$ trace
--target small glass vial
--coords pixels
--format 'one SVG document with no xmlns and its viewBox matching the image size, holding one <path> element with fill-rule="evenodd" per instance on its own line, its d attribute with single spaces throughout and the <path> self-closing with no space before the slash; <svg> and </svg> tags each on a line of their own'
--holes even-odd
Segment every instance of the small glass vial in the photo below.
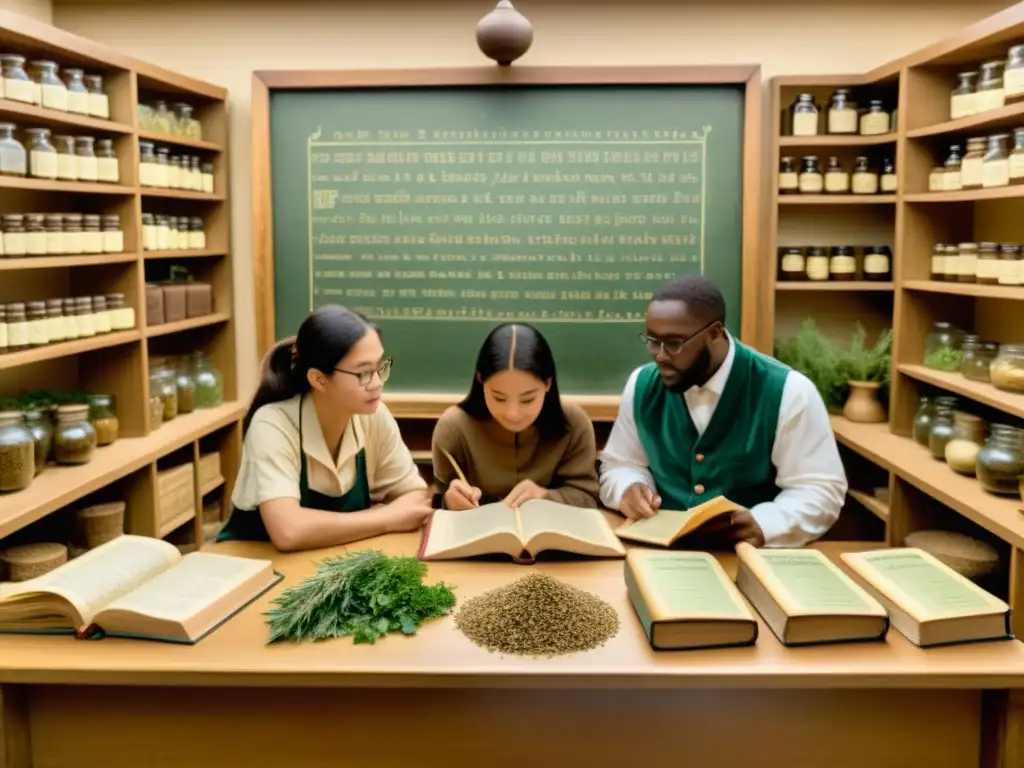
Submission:
<svg viewBox="0 0 1024 768">
<path fill-rule="evenodd" d="M 153 187 L 157 187 L 160 173 L 157 163 L 153 142 L 145 141 L 139 141 L 140 153 L 139 180 L 140 186 Z"/>
<path fill-rule="evenodd" d="M 77 319 L 75 298 L 65 298 L 62 300 L 63 306 L 63 311 L 65 322 L 65 331 L 67 340 L 73 340 L 79 338 L 78 323 Z"/>
<path fill-rule="evenodd" d="M 986 137 L 973 137 L 967 139 L 967 149 L 961 164 L 961 183 L 963 189 L 977 189 L 983 186 L 983 162 L 986 150 Z"/>
<path fill-rule="evenodd" d="M 84 76 L 84 81 L 89 93 L 89 115 L 103 119 L 109 119 L 109 100 L 104 88 L 103 77 L 98 74 L 92 74 Z"/>
<path fill-rule="evenodd" d="M 884 108 L 882 100 L 871 100 L 869 103 L 869 110 L 860 116 L 860 127 L 859 131 L 861 135 L 880 135 L 890 132 L 890 115 Z"/>
<path fill-rule="evenodd" d="M 101 295 L 92 297 L 93 323 L 97 334 L 107 333 L 111 332 L 111 322 L 105 296 Z"/>
<path fill-rule="evenodd" d="M 28 323 L 29 346 L 34 347 L 40 347 L 49 344 L 47 317 L 46 316 L 46 306 L 44 301 L 30 301 L 26 303 L 26 315 Z"/>
<path fill-rule="evenodd" d="M 799 192 L 799 184 L 796 158 L 791 156 L 780 157 L 780 162 L 778 178 L 778 189 L 780 194 L 789 194 Z"/>
<path fill-rule="evenodd" d="M 975 97 L 977 114 L 1000 108 L 1005 105 L 1005 95 L 1003 75 L 1003 68 L 1004 62 L 996 60 L 982 64 Z"/>
<path fill-rule="evenodd" d="M 958 83 L 951 93 L 950 104 L 950 119 L 954 120 L 977 114 L 976 81 L 979 73 L 975 71 L 957 73 Z"/>
<path fill-rule="evenodd" d="M 829 279 L 835 281 L 853 281 L 856 277 L 857 266 L 854 249 L 850 246 L 834 246 L 830 248 L 829 267 Z"/>
<path fill-rule="evenodd" d="M 829 277 L 829 258 L 825 247 L 813 246 L 807 249 L 806 264 L 806 273 L 808 281 L 828 281 Z"/>
<path fill-rule="evenodd" d="M 50 129 L 33 127 L 25 130 L 29 138 L 28 148 L 29 160 L 29 174 L 35 178 L 56 179 L 58 167 L 56 150 L 50 141 Z"/>
<path fill-rule="evenodd" d="M 886 282 L 892 280 L 891 261 L 891 251 L 889 247 L 884 245 L 873 245 L 865 247 L 863 255 L 863 275 L 865 280 L 872 281 Z"/>
<path fill-rule="evenodd" d="M 1024 97 L 1024 45 L 1019 44 L 1011 47 L 1008 51 L 1008 59 L 1004 69 L 1004 96 L 1007 101 Z"/>
<path fill-rule="evenodd" d="M 930 171 L 928 179 L 928 191 L 933 192 L 937 192 L 944 191 L 945 180 L 944 179 L 945 169 L 940 166 L 936 166 Z"/>
<path fill-rule="evenodd" d="M 883 158 L 882 171 L 879 180 L 879 186 L 882 193 L 896 193 L 898 184 L 895 166 L 894 162 L 889 158 Z"/>
<path fill-rule="evenodd" d="M 61 72 L 67 91 L 67 112 L 84 115 L 89 115 L 89 93 L 84 81 L 84 73 L 82 69 L 74 68 L 63 68 Z"/>
<path fill-rule="evenodd" d="M 802 281 L 806 279 L 804 251 L 802 247 L 779 247 L 778 252 L 778 280 L 787 282 Z"/>
<path fill-rule="evenodd" d="M 947 277 L 946 244 L 936 243 L 933 248 L 930 265 L 930 279 L 934 281 L 945 281 Z"/>
<path fill-rule="evenodd" d="M 119 183 L 120 179 L 119 172 L 119 163 L 112 139 L 98 139 L 95 145 L 95 152 L 97 160 L 98 181 L 108 183 Z"/>
<path fill-rule="evenodd" d="M 143 247 L 144 251 L 156 251 L 158 246 L 157 237 L 157 230 L 154 215 L 150 213 L 142 213 Z"/>
<path fill-rule="evenodd" d="M 27 174 L 27 155 L 24 145 L 13 136 L 16 126 L 12 123 L 0 123 L 0 175 L 5 175 L 23 177 Z"/>
<path fill-rule="evenodd" d="M 962 158 L 960 145 L 956 144 L 950 146 L 950 151 L 948 156 L 944 163 L 943 184 L 944 191 L 954 191 L 962 189 Z"/>
<path fill-rule="evenodd" d="M 156 222 L 157 244 L 156 251 L 165 251 L 170 250 L 170 235 L 169 216 L 157 215 L 155 218 Z"/>
<path fill-rule="evenodd" d="M 819 194 L 823 192 L 824 186 L 824 178 L 820 168 L 817 156 L 806 156 L 802 158 L 802 167 L 799 176 L 799 192 L 805 194 Z"/>
<path fill-rule="evenodd" d="M 191 250 L 206 250 L 206 237 L 204 229 L 204 223 L 201 217 L 194 216 L 189 219 L 189 225 L 188 248 Z"/>
<path fill-rule="evenodd" d="M 976 282 L 980 284 L 994 285 L 999 282 L 1000 270 L 1000 259 L 999 244 L 992 242 L 980 242 L 978 246 L 978 256 L 976 274 Z"/>
<path fill-rule="evenodd" d="M 43 214 L 26 214 L 25 219 L 26 241 L 26 254 L 30 256 L 41 256 L 46 255 L 46 235 Z"/>
<path fill-rule="evenodd" d="M 870 168 L 868 158 L 864 156 L 856 157 L 855 165 L 852 176 L 852 190 L 853 194 L 874 194 L 878 192 L 879 186 L 879 177 L 878 173 Z"/>
<path fill-rule="evenodd" d="M 76 325 L 79 338 L 88 338 L 96 335 L 91 297 L 75 297 L 75 307 Z"/>
<path fill-rule="evenodd" d="M 66 329 L 63 314 L 63 303 L 61 299 L 51 299 L 46 301 L 47 325 L 47 333 L 50 343 L 60 342 L 66 340 Z"/>
<path fill-rule="evenodd" d="M 75 152 L 75 142 L 74 137 L 67 135 L 54 135 L 52 140 L 57 152 L 57 178 L 61 180 L 72 181 L 78 180 L 77 167 L 77 158 Z"/>
<path fill-rule="evenodd" d="M 1024 182 L 1024 128 L 1016 128 L 1013 135 L 1014 145 L 1009 157 L 1009 179 L 1011 184 L 1018 184 Z"/>
<path fill-rule="evenodd" d="M 183 175 L 181 165 L 182 158 L 175 156 L 169 157 L 168 176 L 168 186 L 172 189 L 180 189 L 184 188 L 183 183 Z"/>
<path fill-rule="evenodd" d="M 107 214 L 102 216 L 102 249 L 104 253 L 120 253 L 124 251 L 124 238 L 120 223 L 120 218 L 118 214 Z"/>
<path fill-rule="evenodd" d="M 77 172 L 79 180 L 93 182 L 99 181 L 98 168 L 98 160 L 94 150 L 95 140 L 92 136 L 77 136 L 75 140 L 75 150 L 77 161 Z"/>
<path fill-rule="evenodd" d="M 58 255 L 67 253 L 63 225 L 64 227 L 64 218 L 62 214 L 46 214 L 45 219 L 46 243 L 46 250 L 49 255 Z"/>
<path fill-rule="evenodd" d="M 849 89 L 837 89 L 832 96 L 828 112 L 828 133 L 834 135 L 852 135 L 858 132 L 858 115 L 856 105 L 851 101 Z"/>
<path fill-rule="evenodd" d="M 188 217 L 182 216 L 172 220 L 173 224 L 172 237 L 172 250 L 187 250 L 189 239 L 189 222 Z"/>
<path fill-rule="evenodd" d="M 1007 186 L 1009 182 L 1009 157 L 1008 144 L 1009 136 L 1005 134 L 996 134 L 988 137 L 988 143 L 986 153 L 983 160 L 983 187 L 987 188 Z"/>
<path fill-rule="evenodd" d="M 1020 244 L 1007 243 L 1000 245 L 1000 255 L 998 285 L 1017 286 L 1024 284 L 1021 272 L 1021 248 Z"/>
<path fill-rule="evenodd" d="M 201 159 L 197 156 L 191 156 L 190 162 L 189 181 L 189 189 L 196 191 L 201 191 L 203 186 L 201 166 Z"/>
<path fill-rule="evenodd" d="M 790 108 L 792 136 L 816 136 L 818 132 L 819 112 L 812 94 L 802 93 L 797 96 Z"/>
<path fill-rule="evenodd" d="M 165 147 L 160 147 L 156 149 L 156 174 L 157 186 L 161 188 L 167 188 L 169 185 L 169 178 L 170 174 L 169 167 L 169 148 Z"/>
<path fill-rule="evenodd" d="M 826 193 L 835 194 L 844 194 L 849 193 L 850 185 L 850 180 L 849 175 L 841 166 L 838 157 L 833 156 L 829 158 L 824 179 L 824 189 Z"/>
<path fill-rule="evenodd" d="M 178 225 L 176 216 L 167 216 L 167 223 L 168 236 L 167 241 L 167 250 L 174 251 L 179 250 Z"/>
<path fill-rule="evenodd" d="M 31 62 L 30 66 L 34 80 L 39 87 L 40 97 L 40 105 L 45 108 L 64 112 L 68 112 L 68 97 L 67 86 L 58 75 L 58 65 L 51 61 L 40 60 Z"/>
<path fill-rule="evenodd" d="M 69 254 L 80 254 L 85 252 L 85 240 L 83 230 L 83 214 L 63 214 L 64 244 L 65 252 Z"/>
<path fill-rule="evenodd" d="M 4 98 L 30 104 L 38 104 L 38 96 L 36 84 L 32 81 L 24 67 L 25 63 L 25 56 L 8 54 L 0 56 L 0 70 L 2 70 Z"/>
<path fill-rule="evenodd" d="M 973 242 L 962 242 L 958 244 L 958 258 L 957 281 L 963 283 L 971 283 L 976 282 L 977 278 L 978 244 Z"/>
<path fill-rule="evenodd" d="M 129 330 L 135 328 L 135 316 L 133 308 L 125 305 L 125 297 L 123 293 L 106 294 L 106 303 L 110 317 L 110 325 L 112 331 Z"/>
<path fill-rule="evenodd" d="M 98 254 L 103 252 L 103 242 L 101 228 L 101 217 L 97 214 L 85 214 L 83 217 L 83 233 L 82 237 L 83 249 L 82 253 L 89 254 Z"/>
<path fill-rule="evenodd" d="M 177 125 L 179 134 L 184 137 L 198 140 L 201 139 L 201 126 L 198 120 L 194 116 L 194 108 L 189 104 L 180 102 L 172 105 L 174 111 L 177 119 Z"/>
<path fill-rule="evenodd" d="M 27 240 L 23 214 L 4 214 L 2 218 L 3 244 L 4 257 L 18 257 L 27 255 Z"/>
<path fill-rule="evenodd" d="M 200 172 L 201 176 L 201 191 L 208 194 L 213 194 L 214 190 L 214 167 L 212 162 L 205 162 L 201 164 Z"/>
<path fill-rule="evenodd" d="M 8 352 L 14 352 L 29 349 L 29 325 L 26 313 L 26 308 L 24 302 L 15 302 L 7 305 L 7 322 Z"/>
</svg>

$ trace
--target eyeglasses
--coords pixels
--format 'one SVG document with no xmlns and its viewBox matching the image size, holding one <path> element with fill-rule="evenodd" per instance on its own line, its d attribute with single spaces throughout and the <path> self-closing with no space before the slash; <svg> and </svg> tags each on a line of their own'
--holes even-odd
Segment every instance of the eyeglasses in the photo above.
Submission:
<svg viewBox="0 0 1024 768">
<path fill-rule="evenodd" d="M 659 350 L 663 350 L 668 354 L 673 356 L 679 354 L 688 343 L 699 336 L 719 322 L 717 320 L 709 323 L 690 336 L 684 339 L 675 338 L 666 340 L 657 339 L 645 333 L 639 334 L 639 337 L 645 344 L 649 353 L 653 354 L 657 354 Z"/>
<path fill-rule="evenodd" d="M 365 387 L 372 382 L 375 373 L 379 376 L 381 383 L 386 382 L 390 377 L 393 361 L 391 357 L 386 357 L 377 370 L 355 372 L 337 368 L 333 371 L 355 376 L 359 385 Z"/>
</svg>

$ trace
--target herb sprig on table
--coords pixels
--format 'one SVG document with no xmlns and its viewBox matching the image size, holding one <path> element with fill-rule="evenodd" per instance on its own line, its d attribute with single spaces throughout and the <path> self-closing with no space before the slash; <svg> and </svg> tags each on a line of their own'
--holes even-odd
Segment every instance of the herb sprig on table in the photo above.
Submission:
<svg viewBox="0 0 1024 768">
<path fill-rule="evenodd" d="M 373 642 L 390 632 L 399 631 L 408 635 L 415 634 L 421 622 L 448 614 L 455 605 L 455 595 L 447 584 L 425 585 L 421 582 L 427 571 L 426 564 L 413 557 L 391 557 L 377 550 L 346 553 L 319 561 L 316 573 L 283 593 L 272 602 L 273 607 L 266 614 L 270 628 L 268 644 L 283 640 L 298 642 L 305 639 L 321 640 L 353 635 L 356 644 Z"/>
</svg>

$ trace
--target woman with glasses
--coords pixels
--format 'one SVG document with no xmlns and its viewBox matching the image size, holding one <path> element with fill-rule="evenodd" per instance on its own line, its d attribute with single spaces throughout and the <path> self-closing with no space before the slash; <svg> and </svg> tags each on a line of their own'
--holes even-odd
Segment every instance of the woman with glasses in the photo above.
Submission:
<svg viewBox="0 0 1024 768">
<path fill-rule="evenodd" d="M 278 343 L 265 359 L 262 380 L 243 423 L 244 442 L 242 464 L 232 497 L 233 511 L 217 540 L 237 539 L 270 541 L 282 552 L 332 546 L 396 531 L 419 529 L 431 512 L 430 497 L 393 418 L 381 401 L 383 385 L 390 376 L 392 360 L 385 356 L 378 330 L 362 316 L 341 306 L 327 306 L 314 310 L 300 326 L 297 337 Z"/>
<path fill-rule="evenodd" d="M 598 491 L 595 439 L 592 423 L 581 408 L 560 401 L 553 355 L 545 339 L 535 328 L 524 324 L 503 324 L 492 330 L 480 349 L 469 394 L 459 405 L 449 408 L 437 422 L 432 440 L 433 468 L 441 493 L 441 507 L 464 511 L 485 503 L 501 501 L 514 508 L 531 499 L 543 498 L 573 506 L 596 507 Z M 460 470 L 465 475 L 465 482 L 457 476 Z"/>
</svg>

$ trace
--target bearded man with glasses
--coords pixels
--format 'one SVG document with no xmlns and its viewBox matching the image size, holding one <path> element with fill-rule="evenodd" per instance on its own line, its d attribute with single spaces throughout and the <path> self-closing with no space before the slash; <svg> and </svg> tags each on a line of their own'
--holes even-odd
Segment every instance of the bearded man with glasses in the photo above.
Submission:
<svg viewBox="0 0 1024 768">
<path fill-rule="evenodd" d="M 696 541 L 704 548 L 730 547 L 741 540 L 756 546 L 798 547 L 820 538 L 837 520 L 848 487 L 824 401 L 807 377 L 737 341 L 725 330 L 726 306 L 719 289 L 706 277 L 690 275 L 669 282 L 655 291 L 646 313 L 646 332 L 639 337 L 655 360 L 632 373 L 625 387 L 615 423 L 600 460 L 600 497 L 603 504 L 633 519 L 653 516 L 659 508 L 685 510 L 722 495 L 746 509 L 708 523 L 697 532 Z"/>
</svg>

